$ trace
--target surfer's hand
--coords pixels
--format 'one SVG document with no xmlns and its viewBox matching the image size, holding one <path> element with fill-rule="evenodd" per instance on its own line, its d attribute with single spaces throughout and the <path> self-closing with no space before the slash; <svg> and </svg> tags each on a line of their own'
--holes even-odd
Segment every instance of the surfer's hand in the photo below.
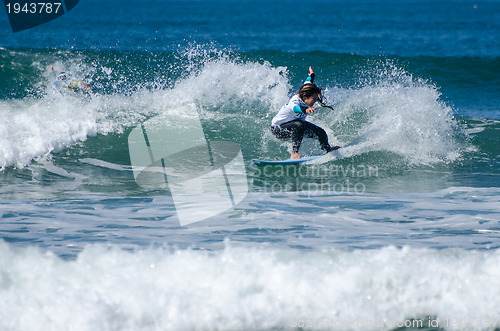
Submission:
<svg viewBox="0 0 500 331">
<path fill-rule="evenodd" d="M 312 68 L 312 66 L 310 66 L 309 69 L 309 75 L 314 74 L 314 72 Z"/>
<path fill-rule="evenodd" d="M 306 109 L 306 113 L 308 113 L 308 114 L 313 112 L 318 108 L 316 107 L 310 107 Z"/>
</svg>

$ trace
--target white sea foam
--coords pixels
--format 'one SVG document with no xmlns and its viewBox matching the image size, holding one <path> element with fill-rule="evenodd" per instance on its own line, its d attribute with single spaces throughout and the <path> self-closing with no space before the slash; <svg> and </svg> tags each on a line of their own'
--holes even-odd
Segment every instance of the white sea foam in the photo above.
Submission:
<svg viewBox="0 0 500 331">
<path fill-rule="evenodd" d="M 451 249 L 438 251 L 429 249 L 393 248 L 347 251 L 337 250 L 309 253 L 260 247 L 235 247 L 227 242 L 224 251 L 209 252 L 188 250 L 148 249 L 127 252 L 116 247 L 88 246 L 74 261 L 63 260 L 49 253 L 43 253 L 33 248 L 13 248 L 4 243 L 0 244 L 0 324 L 2 330 L 262 330 L 276 329 L 291 330 L 301 327 L 306 330 L 387 330 L 419 321 L 426 327 L 439 325 L 449 330 L 491 330 L 500 317 L 497 308 L 500 304 L 500 297 L 493 295 L 500 290 L 497 280 L 500 263 L 500 251 L 470 251 Z"/>
<path fill-rule="evenodd" d="M 0 116 L 4 119 L 0 127 L 0 169 L 14 165 L 21 168 L 33 160 L 67 148 L 98 134 L 121 133 L 125 128 L 134 126 L 155 114 L 170 111 L 174 112 L 183 105 L 195 103 L 201 112 L 215 108 L 220 108 L 228 112 L 241 109 L 242 104 L 246 105 L 263 100 L 261 109 L 274 108 L 285 99 L 288 88 L 287 82 L 282 72 L 285 68 L 272 68 L 269 64 L 249 63 L 237 63 L 223 57 L 217 60 L 208 60 L 198 72 L 194 72 L 187 78 L 179 79 L 173 88 L 167 89 L 132 88 L 126 93 L 114 93 L 84 98 L 77 95 L 64 95 L 54 94 L 50 86 L 46 96 L 40 99 L 28 98 L 17 100 L 5 100 L 0 102 Z M 209 111 L 203 114 L 205 119 L 215 115 Z M 246 115 L 254 111 L 249 106 Z"/>
<path fill-rule="evenodd" d="M 440 99 L 441 94 L 435 86 L 427 82 L 414 78 L 406 72 L 390 64 L 386 64 L 378 75 L 375 82 L 370 79 L 360 89 L 346 90 L 333 89 L 326 92 L 331 100 L 338 100 L 337 111 L 327 116 L 326 123 L 330 123 L 334 128 L 333 135 L 338 134 L 341 140 L 350 141 L 351 146 L 339 152 L 346 156 L 357 155 L 372 151 L 387 151 L 395 153 L 411 164 L 429 164 L 454 161 L 459 158 L 465 147 L 465 135 L 454 118 L 453 109 Z"/>
</svg>

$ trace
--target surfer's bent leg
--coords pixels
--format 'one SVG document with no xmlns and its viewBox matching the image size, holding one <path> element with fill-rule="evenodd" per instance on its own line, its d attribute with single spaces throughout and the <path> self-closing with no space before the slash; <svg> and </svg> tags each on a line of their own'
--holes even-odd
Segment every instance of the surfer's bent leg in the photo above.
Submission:
<svg viewBox="0 0 500 331">
<path fill-rule="evenodd" d="M 304 122 L 307 135 L 312 138 L 316 136 L 320 142 L 321 148 L 327 152 L 329 152 L 334 149 L 330 145 L 328 141 L 328 137 L 325 131 L 325 130 L 318 126 L 309 122 Z"/>
<path fill-rule="evenodd" d="M 298 153 L 303 137 L 307 127 L 306 127 L 305 123 L 309 123 L 301 120 L 295 120 L 276 126 L 272 127 L 272 132 L 277 138 L 281 139 L 285 139 L 292 138 L 292 149 L 293 153 Z"/>
</svg>

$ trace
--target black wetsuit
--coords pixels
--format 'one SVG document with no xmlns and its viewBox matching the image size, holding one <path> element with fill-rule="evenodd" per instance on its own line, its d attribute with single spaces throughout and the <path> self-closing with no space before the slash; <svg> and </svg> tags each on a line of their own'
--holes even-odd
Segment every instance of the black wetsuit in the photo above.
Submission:
<svg viewBox="0 0 500 331">
<path fill-rule="evenodd" d="M 327 152 L 329 152 L 334 149 L 329 145 L 328 138 L 325 130 L 318 126 L 306 121 L 298 120 L 294 120 L 280 125 L 272 126 L 271 129 L 272 133 L 278 138 L 283 140 L 291 138 L 292 142 L 292 149 L 293 153 L 298 153 L 304 135 L 310 138 L 318 137 L 321 147 L 321 148 Z"/>
</svg>

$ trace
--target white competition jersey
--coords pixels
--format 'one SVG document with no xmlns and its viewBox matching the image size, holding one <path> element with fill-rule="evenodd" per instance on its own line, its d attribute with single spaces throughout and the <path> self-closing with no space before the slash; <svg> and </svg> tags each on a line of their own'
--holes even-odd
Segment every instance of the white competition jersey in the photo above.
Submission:
<svg viewBox="0 0 500 331">
<path fill-rule="evenodd" d="M 272 120 L 272 126 L 276 126 L 295 120 L 300 120 L 305 121 L 307 116 L 305 111 L 309 106 L 300 99 L 298 95 L 294 95 L 280 110 Z"/>
</svg>

